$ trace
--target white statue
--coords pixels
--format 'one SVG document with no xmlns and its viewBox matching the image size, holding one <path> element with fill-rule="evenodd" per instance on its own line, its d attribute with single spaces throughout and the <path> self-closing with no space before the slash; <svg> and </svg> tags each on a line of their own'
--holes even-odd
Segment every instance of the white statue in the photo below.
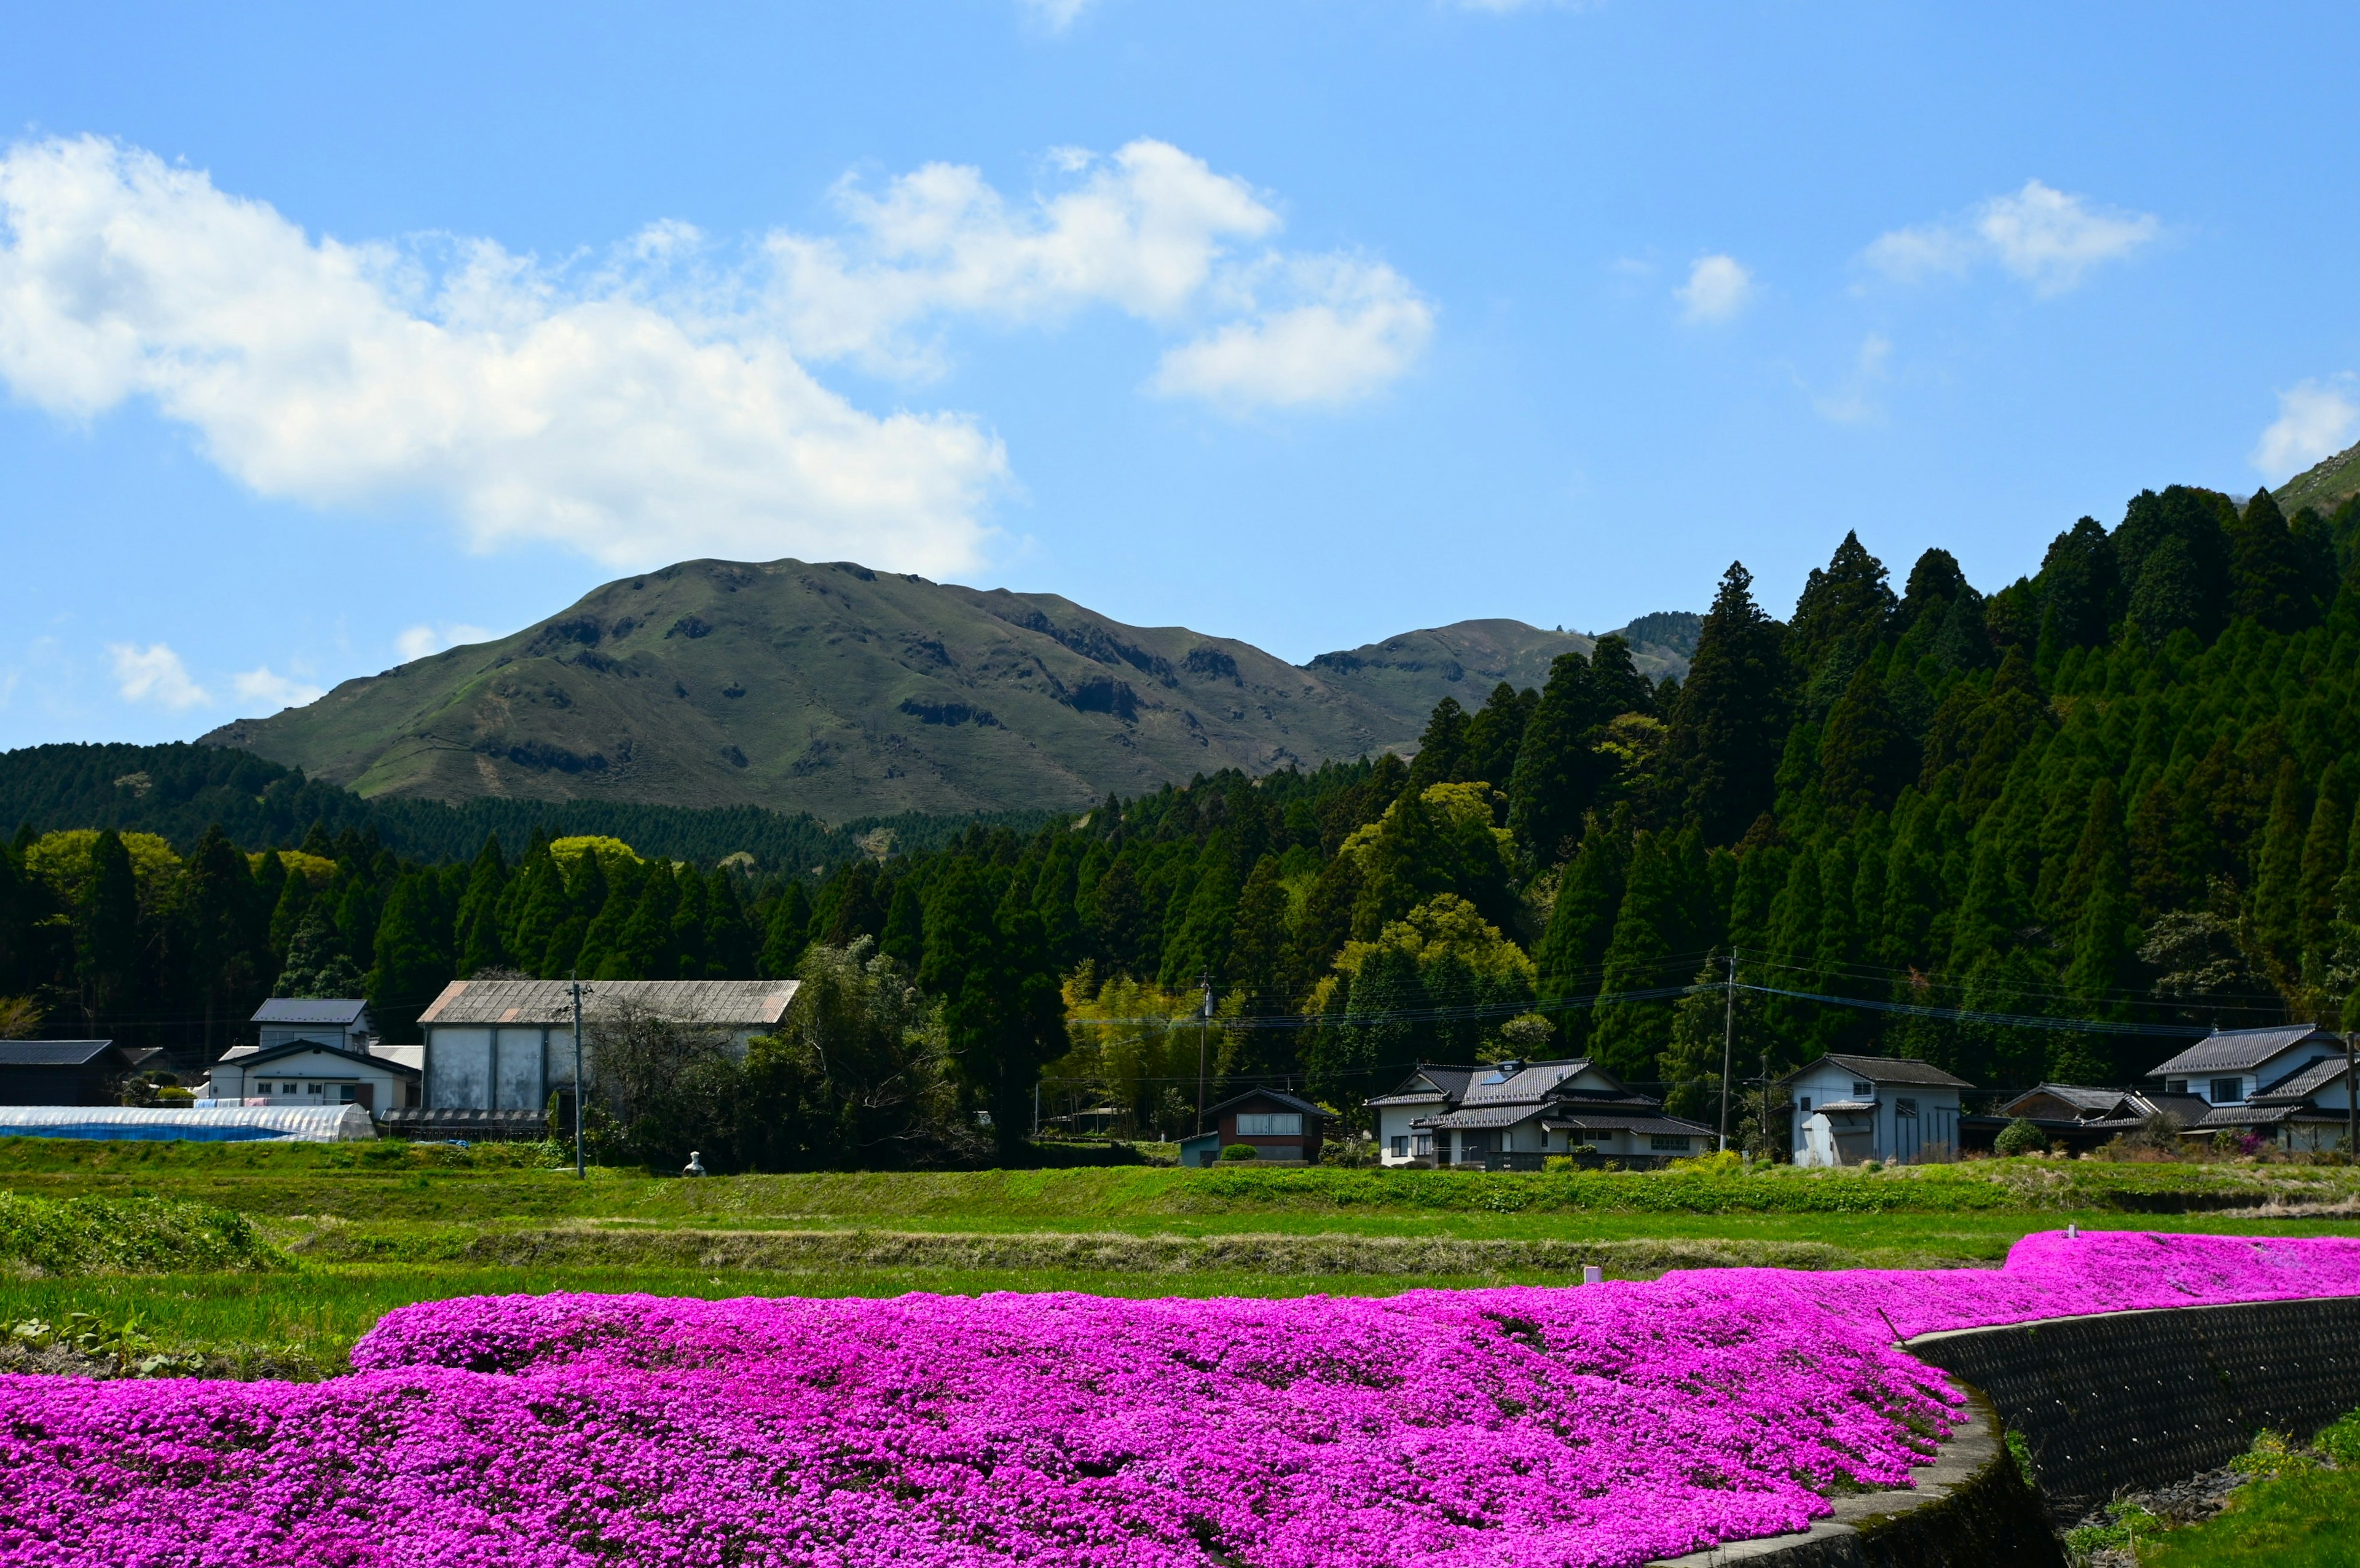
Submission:
<svg viewBox="0 0 2360 1568">
<path fill-rule="evenodd" d="M 700 1177 L 708 1173 L 702 1164 L 700 1151 L 692 1150 L 689 1161 L 683 1170 L 683 1176 Z"/>
</svg>

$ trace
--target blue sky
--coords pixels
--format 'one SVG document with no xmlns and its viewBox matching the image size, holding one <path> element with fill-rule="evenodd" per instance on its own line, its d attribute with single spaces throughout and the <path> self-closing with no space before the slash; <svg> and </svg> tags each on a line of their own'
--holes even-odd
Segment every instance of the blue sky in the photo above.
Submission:
<svg viewBox="0 0 2360 1568">
<path fill-rule="evenodd" d="M 0 627 L 0 744 L 189 736 L 430 649 L 534 622 L 611 576 L 689 557 L 839 559 L 1066 596 L 1121 619 L 1238 636 L 1293 659 L 1472 615 L 1599 630 L 1655 608 L 1700 607 L 1735 557 L 1776 614 L 1851 527 L 1896 571 L 1941 543 L 1987 588 L 2035 568 L 2047 539 L 2086 511 L 2111 524 L 2138 487 L 2189 481 L 2248 493 L 2360 437 L 2351 85 L 2360 13 L 2323 6 L 1468 4 L 1439 0 L 972 0 L 972 4 L 781 6 L 19 7 L 0 77 L 0 507 L 15 612 Z"/>
</svg>

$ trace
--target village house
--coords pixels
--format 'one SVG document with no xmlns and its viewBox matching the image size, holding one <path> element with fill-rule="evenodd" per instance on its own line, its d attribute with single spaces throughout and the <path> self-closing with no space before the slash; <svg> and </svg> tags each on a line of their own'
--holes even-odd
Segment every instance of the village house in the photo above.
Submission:
<svg viewBox="0 0 2360 1568">
<path fill-rule="evenodd" d="M 2016 1119 L 2030 1121 L 2053 1145 L 2061 1144 L 2071 1153 L 2092 1149 L 2141 1129 L 2157 1114 L 2169 1114 L 2184 1126 L 2200 1119 L 2209 1109 L 2205 1102 L 2190 1096 L 2045 1082 L 1996 1107 L 1992 1115 L 1961 1117 L 1961 1142 L 1966 1149 L 1990 1150 L 1999 1131 Z"/>
<path fill-rule="evenodd" d="M 110 1040 L 0 1040 L 0 1105 L 21 1106 L 103 1106 L 117 1104 L 122 1081 L 163 1052 L 154 1048 L 122 1048 Z"/>
<path fill-rule="evenodd" d="M 1959 1157 L 1961 1092 L 1973 1086 L 1928 1062 L 1908 1059 L 1829 1053 L 1775 1081 L 1793 1099 L 1791 1157 L 1796 1166 L 1854 1166 L 1871 1160 L 1896 1163 L 1948 1162 Z"/>
<path fill-rule="evenodd" d="M 231 1047 L 211 1068 L 209 1079 L 195 1091 L 199 1105 L 357 1105 L 373 1116 L 419 1103 L 422 1047 L 385 1044 L 375 1036 L 365 999 L 272 998 L 266 1001 L 252 1017 L 260 1043 Z"/>
<path fill-rule="evenodd" d="M 1182 1141 L 1180 1150 L 1184 1168 L 1214 1164 L 1223 1149 L 1236 1145 L 1254 1149 L 1256 1160 L 1304 1165 L 1318 1161 L 1328 1112 L 1313 1103 L 1283 1091 L 1257 1088 L 1237 1094 L 1207 1109 L 1206 1118 L 1213 1124 L 1211 1130 Z"/>
<path fill-rule="evenodd" d="M 1708 1151 L 1716 1140 L 1713 1128 L 1664 1114 L 1659 1101 L 1635 1093 L 1597 1063 L 1586 1058 L 1527 1062 L 1514 1060 L 1475 1067 L 1421 1064 L 1398 1088 L 1364 1102 L 1376 1116 L 1379 1160 L 1386 1166 L 1477 1166 L 1498 1170 L 1539 1170 L 1549 1155 L 1580 1155 L 1639 1169 Z"/>
<path fill-rule="evenodd" d="M 543 1112 L 552 1093 L 570 1096 L 574 1083 L 574 1000 L 566 981 L 501 979 L 451 982 L 421 1015 L 423 1106 L 434 1111 Z M 595 1029 L 601 1018 L 631 1007 L 657 1018 L 713 1031 L 742 1058 L 751 1039 L 777 1028 L 800 984 L 793 981 L 601 981 L 585 986 L 585 1061 L 595 1076 Z"/>
<path fill-rule="evenodd" d="M 2208 1138 L 2221 1133 L 2253 1136 L 2288 1149 L 2320 1150 L 2344 1148 L 2351 1112 L 2345 1044 L 2338 1036 L 2310 1023 L 2215 1032 L 2165 1062 L 2147 1076 L 2163 1080 L 2166 1092 L 2203 1106 L 2202 1115 L 2187 1118 L 2182 1136 Z"/>
</svg>

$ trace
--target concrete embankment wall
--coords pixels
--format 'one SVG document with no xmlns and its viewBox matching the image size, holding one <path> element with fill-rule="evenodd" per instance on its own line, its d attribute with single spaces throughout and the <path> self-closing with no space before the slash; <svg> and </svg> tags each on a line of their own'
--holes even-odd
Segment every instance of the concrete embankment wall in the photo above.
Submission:
<svg viewBox="0 0 2360 1568">
<path fill-rule="evenodd" d="M 2360 1405 L 2360 1299 L 2333 1298 L 2101 1314 L 1920 1336 L 1905 1346 L 1920 1358 L 1983 1390 L 2027 1447 L 2041 1492 L 2060 1519 L 2076 1519 L 2121 1488 L 2158 1486 L 2225 1464 L 2266 1428 L 2304 1438 Z"/>
</svg>

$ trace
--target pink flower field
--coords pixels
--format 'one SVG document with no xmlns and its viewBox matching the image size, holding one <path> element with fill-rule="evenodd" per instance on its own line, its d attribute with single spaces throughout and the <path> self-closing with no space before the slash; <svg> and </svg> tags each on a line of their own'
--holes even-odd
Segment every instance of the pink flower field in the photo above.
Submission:
<svg viewBox="0 0 2360 1568">
<path fill-rule="evenodd" d="M 2113 1235 L 2028 1236 L 1994 1272 L 1687 1271 L 1650 1283 L 1410 1293 L 1387 1299 L 1131 1301 L 1067 1294 L 716 1301 L 576 1295 L 465 1299 L 393 1312 L 355 1350 L 355 1375 L 318 1385 L 0 1377 L 0 1562 L 77 1565 L 617 1564 L 1245 1565 L 1621 1565 L 1807 1524 L 1835 1484 L 1904 1485 L 1959 1404 L 1942 1377 L 1892 1346 L 1915 1334 L 2092 1312 L 2360 1293 L 2360 1242 Z"/>
</svg>

